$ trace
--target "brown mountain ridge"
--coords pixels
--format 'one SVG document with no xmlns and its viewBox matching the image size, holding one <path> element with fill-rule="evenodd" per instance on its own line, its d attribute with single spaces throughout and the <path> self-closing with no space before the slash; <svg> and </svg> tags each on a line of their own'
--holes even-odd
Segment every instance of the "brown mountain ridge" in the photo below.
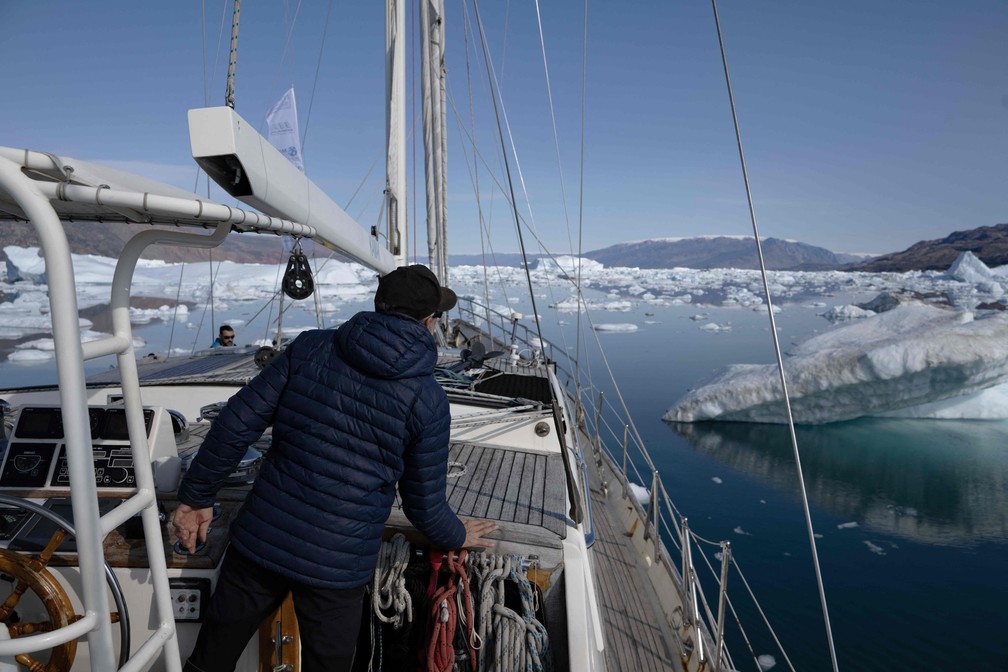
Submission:
<svg viewBox="0 0 1008 672">
<path fill-rule="evenodd" d="M 906 250 L 877 257 L 865 262 L 845 266 L 844 270 L 876 272 L 903 272 L 915 270 L 947 270 L 962 252 L 969 251 L 990 268 L 1008 264 L 1008 222 L 995 225 L 955 232 L 943 239 L 918 242 Z"/>
</svg>

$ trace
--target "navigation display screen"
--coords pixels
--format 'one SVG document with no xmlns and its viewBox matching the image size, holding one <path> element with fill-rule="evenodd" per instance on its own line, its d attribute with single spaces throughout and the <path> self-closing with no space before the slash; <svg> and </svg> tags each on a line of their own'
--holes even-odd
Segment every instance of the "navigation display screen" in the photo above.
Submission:
<svg viewBox="0 0 1008 672">
<path fill-rule="evenodd" d="M 29 408 L 22 409 L 17 425 L 15 436 L 19 438 L 34 439 L 57 439 L 63 437 L 63 431 L 61 414 L 58 408 Z"/>
<path fill-rule="evenodd" d="M 125 410 L 124 408 L 108 408 L 105 413 L 104 424 L 101 431 L 100 438 L 108 440 L 116 440 L 127 441 L 129 438 Z M 148 436 L 153 420 L 153 410 L 149 409 L 144 409 L 144 418 L 146 430 Z"/>
</svg>

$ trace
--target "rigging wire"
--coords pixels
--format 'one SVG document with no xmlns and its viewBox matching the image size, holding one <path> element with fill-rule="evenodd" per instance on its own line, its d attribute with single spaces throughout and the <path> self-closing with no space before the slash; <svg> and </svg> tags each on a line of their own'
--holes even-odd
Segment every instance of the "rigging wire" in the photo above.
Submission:
<svg viewBox="0 0 1008 672">
<path fill-rule="evenodd" d="M 287 53 L 291 43 L 295 26 L 299 15 L 302 2 L 299 0 L 298 4 L 295 9 L 293 17 L 288 25 L 283 47 L 279 61 L 277 64 L 276 70 L 272 84 L 269 90 L 276 91 L 281 75 L 281 71 L 286 60 Z M 267 122 L 264 116 L 259 126 L 260 135 L 265 130 Z"/>
<path fill-rule="evenodd" d="M 539 340 L 543 342 L 542 330 L 529 268 L 527 253 L 523 236 L 520 217 L 517 208 L 514 191 L 513 181 L 511 177 L 510 164 L 507 158 L 507 146 L 504 140 L 503 129 L 498 111 L 497 97 L 494 93 L 494 84 L 485 33 L 479 10 L 478 0 L 474 0 L 474 6 L 476 14 L 476 22 L 479 29 L 487 74 L 497 127 L 507 178 L 508 188 L 522 255 L 523 264 Z"/>
<path fill-rule="evenodd" d="M 178 310 L 182 283 L 185 266 L 184 261 L 180 265 L 180 272 L 177 290 L 176 300 L 174 308 L 168 345 L 165 359 L 167 360 L 171 357 L 174 333 L 177 322 Z"/>
<path fill-rule="evenodd" d="M 233 109 L 235 105 L 235 77 L 237 53 L 237 44 L 239 28 L 240 6 L 240 0 L 234 0 L 232 20 L 232 28 L 229 57 L 229 63 L 227 81 L 225 96 L 225 104 L 229 107 Z"/>
<path fill-rule="evenodd" d="M 208 90 L 207 69 L 206 36 L 206 0 L 203 0 L 201 4 L 201 40 L 202 50 L 203 72 L 203 83 L 204 101 L 207 101 L 209 96 Z"/>
<path fill-rule="evenodd" d="M 277 266 L 277 270 L 275 278 L 273 295 L 268 302 L 269 312 L 267 316 L 264 332 L 264 340 L 271 340 L 269 336 L 269 331 L 272 324 L 272 318 L 273 306 L 281 293 L 280 284 L 281 270 L 284 266 L 283 258 L 287 253 L 285 240 L 281 238 L 281 254 Z M 262 312 L 262 308 L 248 321 L 250 322 Z"/>
<path fill-rule="evenodd" d="M 227 10 L 228 0 L 224 0 L 222 4 L 222 12 L 217 45 L 215 51 L 214 69 L 210 81 L 211 83 L 216 80 L 216 75 L 220 61 L 221 49 L 224 31 L 226 24 Z M 209 105 L 209 94 L 205 92 L 205 105 Z M 209 84 L 205 82 L 205 90 Z"/>
<path fill-rule="evenodd" d="M 478 158 L 486 169 L 488 175 L 505 200 L 512 209 L 525 229 L 543 252 L 544 256 L 552 261 L 557 267 L 561 266 L 558 260 L 546 244 L 539 236 L 535 229 L 531 227 L 522 215 L 514 210 L 514 205 L 508 194 L 504 184 L 493 170 L 489 163 L 475 145 L 475 140 L 458 120 L 461 118 L 453 97 L 449 95 L 448 100 L 452 105 L 452 110 L 455 116 L 459 129 L 464 135 L 464 139 L 468 141 L 474 152 L 474 158 Z M 580 295 L 580 290 L 573 279 L 569 277 L 567 278 L 576 292 Z M 506 297 L 506 285 L 498 270 L 499 279 Z M 579 301 L 588 306 L 583 297 L 579 297 Z M 486 233 L 489 237 L 489 228 Z M 495 260 L 497 256 L 493 255 Z"/>
<path fill-rule="evenodd" d="M 481 240 L 481 253 L 484 263 L 484 293 L 485 307 L 490 311 L 489 285 L 487 278 L 488 266 L 492 266 L 497 274 L 497 280 L 505 301 L 510 307 L 510 298 L 508 294 L 507 287 L 500 269 L 490 234 L 489 222 L 492 218 L 492 211 L 494 200 L 494 191 L 490 193 L 491 205 L 490 218 L 485 216 L 480 194 L 473 168 L 476 164 L 476 150 L 474 146 L 473 167 L 469 163 L 469 156 L 466 152 L 466 144 L 460 143 L 464 159 L 464 164 L 469 172 L 470 179 L 473 183 L 476 194 L 476 204 Z M 448 92 L 448 100 L 452 107 L 456 123 L 463 134 L 468 135 L 467 131 L 462 126 L 461 119 L 450 86 Z M 488 313 L 486 317 L 489 334 L 492 338 L 492 321 Z M 489 256 L 493 263 L 487 264 L 487 249 L 489 249 Z M 491 173 L 499 188 L 504 188 Z M 485 166 L 487 165 L 483 157 L 479 156 Z"/>
<path fill-rule="evenodd" d="M 536 16 L 542 55 L 547 97 L 549 103 L 550 117 L 557 162 L 557 168 L 560 181 L 561 195 L 565 226 L 567 231 L 569 252 L 573 254 L 573 243 L 571 239 L 570 222 L 567 204 L 567 197 L 560 150 L 559 136 L 557 131 L 555 111 L 545 46 L 545 41 L 538 1 L 536 0 Z M 525 189 L 525 184 L 517 154 L 517 150 L 511 132 L 506 109 L 503 114 L 517 168 L 522 185 L 523 192 L 529 213 L 532 232 L 536 229 L 532 213 L 531 202 Z M 554 305 L 558 303 L 554 291 L 554 285 L 550 276 L 546 276 L 546 284 L 552 301 Z M 542 252 L 553 258 L 553 256 L 542 242 L 535 236 Z M 566 332 L 560 331 L 563 347 L 567 352 Z M 553 262 L 562 270 L 554 257 Z M 501 102 L 502 110 L 504 106 L 502 97 Z M 542 337 L 540 333 L 540 342 Z"/>
<path fill-rule="evenodd" d="M 611 366 L 610 366 L 594 323 L 588 310 L 588 303 L 582 291 L 580 284 L 569 278 L 572 283 L 576 292 L 579 304 L 579 320 L 581 316 L 581 305 L 585 306 L 586 316 L 594 334 L 596 344 L 602 356 L 610 380 L 613 384 L 618 399 L 623 410 L 623 415 L 628 418 L 628 427 L 633 430 L 634 437 L 639 444 L 643 445 L 643 440 L 635 424 L 620 390 Z M 513 190 L 509 191 L 498 177 L 478 148 L 474 137 L 470 136 L 469 140 L 474 152 L 474 157 L 479 157 L 488 171 L 490 177 L 500 190 L 515 217 L 520 223 L 525 224 L 529 233 L 550 260 L 559 267 L 558 262 L 538 235 L 533 227 L 529 227 L 518 212 L 515 204 Z M 483 42 L 484 58 L 489 70 L 491 67 L 487 52 L 486 36 L 481 22 L 479 22 L 481 36 Z M 523 256 L 526 260 L 525 270 L 526 278 L 529 283 L 529 293 L 532 294 L 529 274 L 527 266 L 527 257 L 524 257 L 524 247 L 522 244 Z M 461 116 L 455 106 L 454 98 L 449 97 L 458 120 Z M 536 318 L 536 325 L 538 326 L 538 312 L 534 309 L 535 301 L 534 295 L 531 296 Z M 594 387 L 594 383 L 591 379 L 591 374 L 589 370 L 589 385 Z M 496 98 L 494 98 L 495 112 L 496 110 Z M 501 88 L 498 79 L 498 92 Z M 477 10 L 477 20 L 479 21 L 479 14 Z M 488 77 L 491 81 L 491 91 L 493 79 Z M 520 228 L 519 229 L 519 239 L 521 239 Z M 653 472 L 653 464 L 649 464 Z M 501 126 L 498 123 L 498 133 Z M 465 132 L 465 127 L 459 126 Z M 580 332 L 585 332 L 583 327 Z"/>
<path fill-rule="evenodd" d="M 494 105 L 494 110 L 498 128 L 500 133 L 502 128 L 507 130 L 508 142 L 511 148 L 511 154 L 514 158 L 515 165 L 529 217 L 527 226 L 534 233 L 536 229 L 535 221 L 521 165 L 518 159 L 516 146 L 506 108 L 503 104 L 503 88 L 501 83 L 504 77 L 498 78 L 488 55 L 489 48 L 484 38 L 483 48 L 485 53 L 484 60 L 488 71 L 489 89 L 491 99 Z M 506 149 L 502 136 L 501 141 L 504 166 L 508 177 L 509 191 L 513 194 L 513 181 L 510 176 L 510 168 L 506 158 Z M 510 202 L 515 211 L 515 217 L 519 216 L 516 202 L 513 197 Z M 478 5 L 477 7 L 477 22 L 482 35 L 483 26 L 478 16 Z M 500 102 L 500 113 L 497 114 L 498 98 Z M 494 95 L 494 84 L 496 84 L 497 95 Z M 499 117 L 503 117 L 503 126 L 500 122 Z"/>
<path fill-rule="evenodd" d="M 832 634 L 827 603 L 820 565 L 818 559 L 815 536 L 800 457 L 792 412 L 784 369 L 783 358 L 772 305 L 767 274 L 743 149 L 741 134 L 732 88 L 721 26 L 718 13 L 716 0 L 712 0 L 713 13 L 719 42 L 726 83 L 751 222 L 759 259 L 762 280 L 777 364 L 783 395 L 788 427 L 797 471 L 803 508 L 813 561 L 832 665 L 834 672 L 839 669 Z"/>
<path fill-rule="evenodd" d="M 542 25 L 539 0 L 535 0 L 536 15 L 542 56 L 543 68 L 546 84 L 546 89 L 554 139 L 554 146 L 556 150 L 556 158 L 561 190 L 561 201 L 568 238 L 569 249 L 573 252 L 574 247 L 571 235 L 570 221 L 567 206 L 567 196 L 561 158 L 559 138 L 557 130 L 555 111 L 543 30 Z"/>
<path fill-rule="evenodd" d="M 483 213 L 478 164 L 473 156 L 471 169 L 464 142 L 461 146 L 466 165 L 469 170 L 474 187 L 478 218 L 481 248 L 481 255 L 483 259 L 483 301 L 488 310 L 490 305 L 487 257 L 487 246 L 491 247 L 491 254 L 496 262 L 489 236 L 488 224 Z M 476 133 L 475 117 L 473 107 L 471 67 L 470 58 L 470 45 L 469 40 L 471 28 L 467 4 L 463 1 L 462 5 L 463 15 L 463 35 L 466 71 L 466 85 L 469 92 L 469 112 L 471 132 L 471 136 L 475 137 Z M 494 341 L 493 324 L 489 314 L 485 316 L 488 336 L 491 345 Z M 458 121 L 458 116 L 453 96 L 449 90 L 449 100 Z M 491 215 L 494 199 L 491 191 Z M 499 266 L 497 272 L 500 277 Z"/>
<path fill-rule="evenodd" d="M 588 0 L 584 0 L 583 48 L 582 63 L 582 86 L 581 109 L 579 176 L 578 227 L 578 233 L 576 281 L 578 302 L 575 334 L 576 338 L 575 355 L 575 380 L 576 398 L 580 401 L 581 391 L 580 386 L 581 382 L 580 367 L 582 336 L 581 306 L 582 296 L 582 265 L 584 212 L 585 136 L 587 88 L 586 72 L 587 68 L 588 20 Z"/>
<path fill-rule="evenodd" d="M 201 333 L 202 327 L 206 317 L 206 303 L 201 315 L 200 322 L 195 332 L 191 354 L 195 353 L 197 341 Z M 208 302 L 210 305 L 212 314 L 212 291 L 216 276 L 219 272 L 222 261 L 218 263 L 217 273 L 214 273 L 212 259 L 211 257 L 210 266 L 210 297 Z"/>
<path fill-rule="evenodd" d="M 304 149 L 306 144 L 308 127 L 310 121 L 312 108 L 317 86 L 324 48 L 326 41 L 330 18 L 334 0 L 330 0 L 328 7 L 316 68 L 313 84 L 301 140 L 302 154 L 303 159 Z"/>
<path fill-rule="evenodd" d="M 415 36 L 419 22 L 419 3 L 413 3 L 414 10 L 411 14 L 412 25 L 409 31 L 410 57 L 410 80 L 411 84 L 410 103 L 412 107 L 412 120 L 410 132 L 413 136 L 411 166 L 412 185 L 411 192 L 413 196 L 411 205 L 413 209 L 412 215 L 413 228 L 409 227 L 409 222 L 407 222 L 407 250 L 409 231 L 413 233 L 413 263 L 417 262 L 417 226 L 416 205 L 417 201 L 416 194 L 416 144 L 415 131 L 417 122 L 416 117 L 416 58 Z"/>
</svg>

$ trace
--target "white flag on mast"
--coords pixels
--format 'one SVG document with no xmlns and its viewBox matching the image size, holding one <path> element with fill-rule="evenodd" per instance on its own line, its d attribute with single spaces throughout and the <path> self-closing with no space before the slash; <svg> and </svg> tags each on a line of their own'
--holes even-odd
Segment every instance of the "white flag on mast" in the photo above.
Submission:
<svg viewBox="0 0 1008 672">
<path fill-rule="evenodd" d="M 288 158 L 300 171 L 304 172 L 294 90 L 290 88 L 268 112 L 266 116 L 268 127 L 268 140 L 274 147 Z"/>
</svg>

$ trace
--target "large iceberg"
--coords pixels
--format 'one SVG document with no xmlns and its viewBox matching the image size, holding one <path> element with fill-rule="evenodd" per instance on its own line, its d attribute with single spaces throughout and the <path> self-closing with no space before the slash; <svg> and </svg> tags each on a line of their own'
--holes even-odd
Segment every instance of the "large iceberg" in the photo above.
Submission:
<svg viewBox="0 0 1008 672">
<path fill-rule="evenodd" d="M 873 317 L 860 320 L 803 341 L 784 360 L 784 370 L 795 423 L 816 424 L 870 416 L 952 417 L 966 419 L 1008 419 L 1008 394 L 997 386 L 1008 381 L 1008 313 L 989 311 L 975 314 L 921 303 L 908 303 Z M 781 383 L 776 365 L 740 365 L 724 368 L 707 384 L 689 392 L 665 413 L 664 420 L 682 422 L 713 420 L 774 423 L 787 422 Z"/>
</svg>

